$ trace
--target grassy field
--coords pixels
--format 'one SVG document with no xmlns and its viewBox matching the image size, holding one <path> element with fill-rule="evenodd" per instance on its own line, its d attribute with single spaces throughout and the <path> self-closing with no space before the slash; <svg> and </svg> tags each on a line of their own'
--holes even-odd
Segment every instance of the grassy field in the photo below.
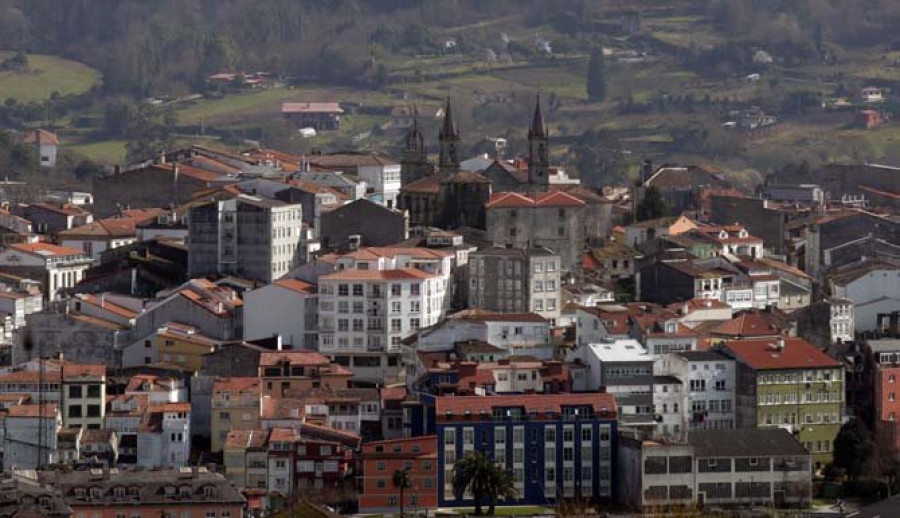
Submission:
<svg viewBox="0 0 900 518">
<path fill-rule="evenodd" d="M 50 97 L 53 92 L 57 92 L 62 95 L 83 93 L 95 85 L 101 78 L 101 74 L 96 70 L 80 62 L 49 55 L 28 55 L 28 70 L 21 72 L 5 71 L 0 73 L 0 99 L 14 98 L 20 102 L 41 101 Z M 0 60 L 10 57 L 13 53 L 5 52 L 0 52 Z"/>
<path fill-rule="evenodd" d="M 62 144 L 66 150 L 77 154 L 85 158 L 104 164 L 118 164 L 123 162 L 126 156 L 126 141 L 122 140 L 107 140 L 105 141 L 79 143 L 68 143 L 63 140 Z"/>
<path fill-rule="evenodd" d="M 314 87 L 282 88 L 228 95 L 220 99 L 205 99 L 175 110 L 178 122 L 182 124 L 196 124 L 201 119 L 206 123 L 234 123 L 250 117 L 271 117 L 278 116 L 282 102 L 312 101 L 316 102 L 331 101 L 357 101 L 369 105 L 380 105 L 389 104 L 390 96 L 381 92 L 365 91 L 348 88 L 328 88 L 313 86 Z"/>
</svg>

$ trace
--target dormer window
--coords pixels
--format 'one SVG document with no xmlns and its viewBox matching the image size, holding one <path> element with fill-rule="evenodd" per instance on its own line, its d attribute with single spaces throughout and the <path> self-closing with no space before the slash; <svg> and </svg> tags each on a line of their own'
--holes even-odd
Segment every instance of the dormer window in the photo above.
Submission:
<svg viewBox="0 0 900 518">
<path fill-rule="evenodd" d="M 725 230 L 721 230 L 719 234 L 719 238 L 724 240 L 728 238 L 728 234 Z"/>
<path fill-rule="evenodd" d="M 92 499 L 100 499 L 102 496 L 102 492 L 101 488 L 97 487 L 92 487 L 89 492 Z"/>
<path fill-rule="evenodd" d="M 113 491 L 114 497 L 117 498 L 124 498 L 126 493 L 126 491 L 124 487 L 115 487 Z"/>
<path fill-rule="evenodd" d="M 140 493 L 140 488 L 136 486 L 135 486 L 128 488 L 128 493 L 130 497 L 134 498 L 138 498 Z"/>
<path fill-rule="evenodd" d="M 170 497 L 174 496 L 176 492 L 176 488 L 172 486 L 167 486 L 164 488 L 164 492 L 165 496 Z"/>
<path fill-rule="evenodd" d="M 206 498 L 214 498 L 216 495 L 215 487 L 211 486 L 204 486 L 203 491 L 203 496 Z"/>
<path fill-rule="evenodd" d="M 179 496 L 184 497 L 190 497 L 192 493 L 191 488 L 190 486 L 181 486 L 179 489 Z"/>
<path fill-rule="evenodd" d="M 741 229 L 739 233 L 739 237 L 742 238 L 747 238 L 749 234 L 748 233 L 746 230 L 747 229 Z"/>
</svg>

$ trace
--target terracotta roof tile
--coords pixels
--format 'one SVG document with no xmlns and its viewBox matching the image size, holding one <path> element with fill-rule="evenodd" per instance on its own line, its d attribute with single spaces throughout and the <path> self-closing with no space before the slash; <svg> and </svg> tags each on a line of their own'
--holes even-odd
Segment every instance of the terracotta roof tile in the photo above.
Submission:
<svg viewBox="0 0 900 518">
<path fill-rule="evenodd" d="M 826 367 L 840 367 L 841 363 L 835 360 L 802 338 L 784 338 L 785 347 L 780 349 L 776 346 L 777 339 L 734 340 L 727 343 L 724 347 L 748 365 L 758 370 L 789 369 L 819 368 Z"/>
<path fill-rule="evenodd" d="M 426 279 L 436 278 L 436 276 L 415 268 L 404 268 L 392 270 L 368 270 L 348 269 L 319 277 L 325 280 L 403 280 Z"/>
</svg>

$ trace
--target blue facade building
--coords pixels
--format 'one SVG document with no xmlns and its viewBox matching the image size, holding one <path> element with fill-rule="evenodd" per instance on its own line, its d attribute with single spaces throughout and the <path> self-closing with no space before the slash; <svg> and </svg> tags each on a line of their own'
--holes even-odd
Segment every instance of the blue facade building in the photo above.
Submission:
<svg viewBox="0 0 900 518">
<path fill-rule="evenodd" d="M 457 499 L 453 489 L 453 472 L 456 462 L 470 452 L 479 451 L 504 464 L 512 474 L 519 497 L 497 504 L 504 505 L 552 505 L 559 501 L 572 499 L 598 501 L 610 500 L 614 493 L 615 454 L 617 431 L 617 413 L 614 396 L 604 393 L 580 393 L 574 394 L 487 396 L 451 396 L 423 398 L 417 417 L 429 422 L 422 428 L 434 431 L 438 439 L 438 502 L 441 507 L 473 506 L 471 494 Z"/>
</svg>

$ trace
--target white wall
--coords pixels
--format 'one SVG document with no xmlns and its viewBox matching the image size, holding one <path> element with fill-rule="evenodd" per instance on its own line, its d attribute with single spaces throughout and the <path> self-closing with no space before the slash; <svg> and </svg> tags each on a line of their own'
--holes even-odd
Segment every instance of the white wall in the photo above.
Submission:
<svg viewBox="0 0 900 518">
<path fill-rule="evenodd" d="M 834 295 L 851 300 L 855 303 L 855 332 L 875 331 L 877 323 L 877 314 L 893 311 L 900 307 L 900 270 L 891 270 L 886 269 L 873 271 L 849 283 L 843 287 L 835 287 Z"/>
<path fill-rule="evenodd" d="M 304 344 L 304 339 L 308 327 L 314 327 L 314 323 L 306 321 L 306 304 L 317 304 L 316 296 L 302 294 L 275 284 L 271 284 L 255 290 L 245 292 L 244 297 L 243 315 L 244 323 L 244 338 L 251 340 L 270 337 L 276 333 L 280 335 L 284 344 L 289 344 L 296 348 L 301 348 Z"/>
</svg>

